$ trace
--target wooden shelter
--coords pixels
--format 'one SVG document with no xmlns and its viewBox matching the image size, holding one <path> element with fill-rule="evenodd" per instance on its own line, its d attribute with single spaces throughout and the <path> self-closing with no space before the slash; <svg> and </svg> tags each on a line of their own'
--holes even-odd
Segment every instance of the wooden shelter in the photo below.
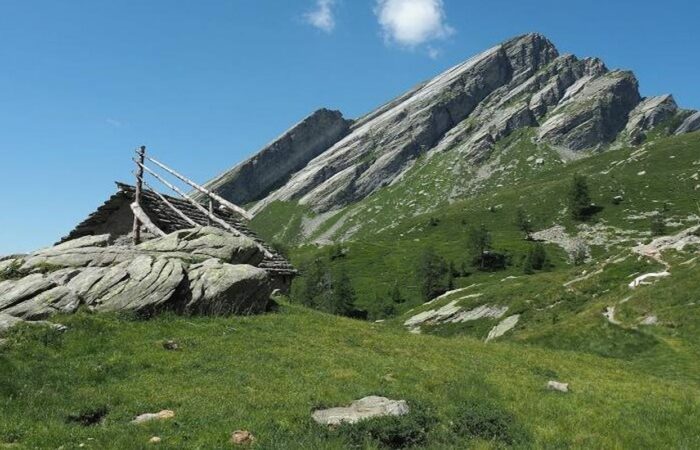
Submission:
<svg viewBox="0 0 700 450">
<path fill-rule="evenodd" d="M 264 260 L 260 263 L 259 267 L 267 270 L 274 282 L 275 287 L 287 291 L 291 285 L 291 281 L 297 272 L 286 259 L 256 235 L 247 225 L 247 212 L 241 208 L 228 202 L 203 188 L 159 162 L 145 156 L 145 148 L 141 147 L 137 153 L 136 186 L 117 182 L 117 192 L 59 242 L 60 243 L 86 236 L 108 234 L 117 242 L 139 242 L 142 238 L 142 234 L 156 236 L 168 234 L 179 230 L 202 226 L 212 226 L 223 229 L 233 234 L 246 236 L 254 240 L 265 254 Z M 182 181 L 207 195 L 209 201 L 208 208 L 196 201 L 163 178 L 153 170 L 145 166 L 145 160 L 149 160 Z M 144 170 L 162 183 L 179 194 L 180 198 L 163 194 L 150 187 L 144 179 Z"/>
</svg>

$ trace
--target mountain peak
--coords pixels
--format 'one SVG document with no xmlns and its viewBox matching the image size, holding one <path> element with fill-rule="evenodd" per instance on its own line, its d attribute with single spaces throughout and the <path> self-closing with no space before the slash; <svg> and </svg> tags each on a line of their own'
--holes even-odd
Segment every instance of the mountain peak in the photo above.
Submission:
<svg viewBox="0 0 700 450">
<path fill-rule="evenodd" d="M 362 199 L 393 182 L 414 165 L 419 156 L 429 153 L 454 151 L 462 155 L 468 166 L 466 170 L 475 170 L 489 158 L 498 142 L 522 128 L 535 128 L 533 135 L 537 142 L 560 150 L 578 152 L 609 147 L 613 142 L 641 143 L 651 128 L 679 113 L 675 101 L 669 100 L 642 103 L 636 77 L 629 71 L 609 71 L 603 61 L 597 58 L 579 59 L 573 55 L 560 55 L 554 44 L 540 33 L 528 33 L 508 40 L 461 63 L 372 112 L 350 125 L 338 122 L 331 132 L 311 152 L 304 146 L 287 146 L 274 143 L 260 153 L 260 159 L 268 155 L 298 162 L 272 177 L 250 170 L 247 180 L 265 178 L 267 183 L 255 193 L 260 200 L 251 211 L 256 214 L 275 201 L 296 201 L 318 212 L 331 211 Z M 212 186 L 222 195 L 234 191 L 227 188 L 241 176 L 234 173 L 222 177 Z M 684 130 L 693 130 L 698 120 L 692 116 Z M 270 148 L 285 148 L 285 152 L 270 152 Z"/>
</svg>

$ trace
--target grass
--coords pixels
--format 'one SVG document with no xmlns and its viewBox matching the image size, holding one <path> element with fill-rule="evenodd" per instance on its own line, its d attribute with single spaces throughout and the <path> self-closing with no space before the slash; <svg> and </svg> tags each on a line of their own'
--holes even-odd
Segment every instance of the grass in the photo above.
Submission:
<svg viewBox="0 0 700 450">
<path fill-rule="evenodd" d="M 149 321 L 124 320 L 116 316 L 81 314 L 59 319 L 70 328 L 65 334 L 29 327 L 14 330 L 0 356 L 0 441 L 30 448 L 134 448 L 147 448 L 150 436 L 162 437 L 162 448 L 227 448 L 230 434 L 237 429 L 251 430 L 257 438 L 256 448 L 274 449 L 315 448 L 390 448 L 413 443 L 425 448 L 497 448 L 507 446 L 522 448 L 693 448 L 700 445 L 700 390 L 698 384 L 638 372 L 631 362 L 571 352 L 528 347 L 513 343 L 489 344 L 467 337 L 414 336 L 389 325 L 373 324 L 334 317 L 283 303 L 280 313 L 244 318 L 188 318 L 165 316 Z M 359 427 L 342 427 L 334 432 L 312 423 L 309 413 L 317 407 L 343 405 L 368 394 L 407 400 L 413 411 L 408 417 L 367 422 Z M 136 414 L 172 408 L 177 414 L 173 420 L 137 426 L 128 423 Z M 549 378 L 571 383 L 572 393 L 567 395 L 545 390 Z M 166 351 L 161 342 L 174 338 L 182 349 Z"/>
</svg>

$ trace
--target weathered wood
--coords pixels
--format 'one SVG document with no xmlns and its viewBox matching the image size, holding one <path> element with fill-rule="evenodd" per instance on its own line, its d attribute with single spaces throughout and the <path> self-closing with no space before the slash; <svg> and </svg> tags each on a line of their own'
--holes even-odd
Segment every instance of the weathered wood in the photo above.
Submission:
<svg viewBox="0 0 700 450">
<path fill-rule="evenodd" d="M 160 200 L 164 203 L 181 218 L 194 227 L 202 226 L 197 223 L 188 216 L 181 211 L 175 206 L 163 195 L 157 191 L 152 187 L 144 180 L 143 182 L 146 187 L 156 195 L 158 196 Z"/>
<path fill-rule="evenodd" d="M 140 221 L 141 226 L 145 227 L 150 233 L 161 237 L 166 235 L 166 233 L 159 229 L 151 220 L 145 212 L 138 203 L 134 202 L 130 204 L 134 217 Z"/>
<path fill-rule="evenodd" d="M 145 157 L 147 159 L 187 184 L 191 186 L 195 189 L 220 203 L 222 205 L 239 214 L 250 221 L 253 217 L 244 209 L 239 206 L 232 203 L 215 193 L 203 187 L 156 160 L 150 157 Z"/>
<path fill-rule="evenodd" d="M 178 194 L 207 217 L 221 226 L 228 231 L 237 236 L 242 234 L 237 230 L 236 230 L 223 220 L 209 213 L 209 211 L 178 188 L 164 179 L 152 170 L 142 164 L 140 165 L 144 170 L 157 179 L 166 186 Z"/>
<path fill-rule="evenodd" d="M 214 215 L 214 207 L 213 202 L 211 196 L 209 199 L 209 211 L 211 215 Z M 208 225 L 211 225 L 211 222 L 209 218 L 209 222 Z"/>
<path fill-rule="evenodd" d="M 142 188 L 143 170 L 143 165 L 145 161 L 145 146 L 141 146 L 137 151 L 137 166 L 135 199 L 135 203 L 137 206 L 140 205 L 140 200 Z M 140 243 L 140 226 L 141 224 L 137 215 L 134 214 L 133 228 L 133 232 L 134 244 L 137 245 Z"/>
</svg>

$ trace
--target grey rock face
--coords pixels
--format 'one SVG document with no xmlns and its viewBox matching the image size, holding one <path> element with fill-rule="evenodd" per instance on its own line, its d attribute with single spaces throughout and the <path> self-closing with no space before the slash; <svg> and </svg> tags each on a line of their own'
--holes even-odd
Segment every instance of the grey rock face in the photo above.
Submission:
<svg viewBox="0 0 700 450">
<path fill-rule="evenodd" d="M 216 228 L 204 227 L 188 230 L 184 230 L 135 246 L 101 246 L 109 243 L 102 237 L 86 237 L 37 252 L 17 260 L 28 274 L 18 279 L 0 282 L 0 312 L 19 318 L 35 321 L 46 318 L 56 313 L 73 313 L 82 305 L 96 311 L 130 311 L 149 316 L 164 310 L 195 314 L 247 314 L 261 312 L 267 308 L 272 288 L 267 271 L 253 266 L 264 260 L 259 246 L 249 238 L 235 236 Z M 49 273 L 29 273 L 38 270 Z"/>
<path fill-rule="evenodd" d="M 676 131 L 675 134 L 679 135 L 696 131 L 700 130 L 700 111 L 693 114 L 686 119 Z"/>
<path fill-rule="evenodd" d="M 678 106 L 671 95 L 663 95 L 665 96 L 652 97 L 645 99 L 630 113 L 628 122 L 625 128 L 625 132 L 629 135 L 631 142 L 635 144 L 642 142 L 645 136 L 645 132 L 649 130 L 678 113 Z"/>
<path fill-rule="evenodd" d="M 557 57 L 556 48 L 540 35 L 533 34 L 517 38 L 489 50 L 451 69 L 386 107 L 355 124 L 351 133 L 294 175 L 283 187 L 259 202 L 250 212 L 256 213 L 275 200 L 296 200 L 318 211 L 324 211 L 360 199 L 391 182 L 396 176 L 412 164 L 415 158 L 436 145 L 445 133 L 468 117 L 483 100 L 498 88 L 507 84 L 515 78 L 526 78 Z"/>
<path fill-rule="evenodd" d="M 557 108 L 551 113 L 551 117 L 539 129 L 539 139 L 550 144 L 563 146 L 571 150 L 582 150 L 614 141 L 620 131 L 625 128 L 630 113 L 641 101 L 638 89 L 638 82 L 631 72 L 614 71 L 600 77 L 587 80 L 570 88 Z"/>
<path fill-rule="evenodd" d="M 211 259 L 199 264 L 191 266 L 188 273 L 190 284 L 191 298 L 185 309 L 190 313 L 210 315 L 249 314 L 262 312 L 266 309 L 270 296 L 268 275 L 266 271 L 249 265 L 234 265 L 223 263 L 215 259 Z"/>
<path fill-rule="evenodd" d="M 344 423 L 353 424 L 360 421 L 376 417 L 389 416 L 401 416 L 409 413 L 410 409 L 406 401 L 402 400 L 391 400 L 384 397 L 372 396 L 368 396 L 354 402 L 348 407 L 339 407 L 321 410 L 317 410 L 312 413 L 312 418 L 318 423 L 323 425 L 336 426 Z"/>
<path fill-rule="evenodd" d="M 566 153 L 605 148 L 616 142 L 641 143 L 649 130 L 679 113 L 672 96 L 653 97 L 642 101 L 634 74 L 623 71 L 609 71 L 601 60 L 594 58 L 579 59 L 572 55 L 559 55 L 553 44 L 541 35 L 530 34 L 515 38 L 486 51 L 426 82 L 356 121 L 352 126 L 349 134 L 296 171 L 278 189 L 261 199 L 251 210 L 254 215 L 276 201 L 295 201 L 319 213 L 337 210 L 366 197 L 376 191 L 395 182 L 414 165 L 418 157 L 426 153 L 456 151 L 464 158 L 466 170 L 478 170 L 488 159 L 497 143 L 519 129 L 536 128 L 536 143 L 551 146 Z M 678 132 L 700 129 L 700 116 L 688 119 Z"/>
<path fill-rule="evenodd" d="M 286 181 L 291 174 L 301 169 L 312 159 L 336 143 L 347 134 L 352 122 L 344 119 L 340 112 L 322 109 L 317 111 L 292 128 L 263 149 L 253 157 L 241 163 L 208 183 L 207 187 L 235 204 L 245 204 L 261 198 Z"/>
</svg>

